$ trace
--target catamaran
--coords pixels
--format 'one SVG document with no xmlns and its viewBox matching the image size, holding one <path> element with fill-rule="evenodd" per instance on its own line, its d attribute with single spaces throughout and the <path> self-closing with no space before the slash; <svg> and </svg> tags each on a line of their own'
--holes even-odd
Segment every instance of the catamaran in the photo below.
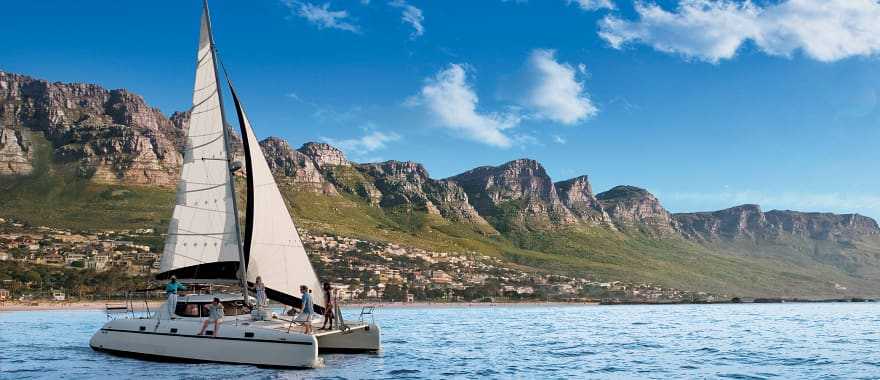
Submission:
<svg viewBox="0 0 880 380">
<path fill-rule="evenodd" d="M 122 355 L 153 359 L 216 362 L 286 367 L 314 367 L 323 365 L 318 353 L 326 351 L 367 352 L 380 350 L 380 327 L 373 321 L 345 322 L 336 305 L 339 322 L 334 329 L 305 333 L 304 323 L 320 323 L 314 320 L 301 321 L 272 313 L 252 303 L 248 291 L 258 276 L 262 277 L 268 299 L 295 308 L 302 308 L 301 284 L 313 290 L 314 315 L 321 315 L 331 300 L 325 299 L 320 282 L 309 260 L 295 226 L 245 113 L 244 108 L 225 69 L 223 73 L 233 99 L 244 150 L 246 202 L 243 235 L 240 227 L 234 174 L 241 169 L 241 164 L 234 161 L 223 105 L 219 59 L 212 34 L 210 14 L 206 0 L 202 12 L 193 97 L 181 175 L 177 189 L 177 195 L 157 278 L 161 280 L 176 276 L 184 283 L 205 285 L 209 291 L 181 296 L 174 305 L 169 301 L 159 309 L 145 315 L 113 318 L 94 334 L 90 342 L 92 349 Z M 198 335 L 207 314 L 205 307 L 218 297 L 226 315 L 215 332 L 212 323 L 204 334 Z"/>
</svg>

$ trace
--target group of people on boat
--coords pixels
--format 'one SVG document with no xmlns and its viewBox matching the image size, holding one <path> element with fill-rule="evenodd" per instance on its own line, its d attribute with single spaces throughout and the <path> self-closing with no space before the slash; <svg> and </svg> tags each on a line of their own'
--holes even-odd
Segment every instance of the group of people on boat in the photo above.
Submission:
<svg viewBox="0 0 880 380">
<path fill-rule="evenodd" d="M 300 285 L 302 309 L 297 313 L 294 307 L 288 313 L 296 315 L 296 319 L 304 324 L 304 333 L 313 334 L 311 321 L 315 318 L 314 302 L 312 298 L 312 291 L 305 285 Z M 199 335 L 204 335 L 205 331 L 209 324 L 213 323 L 212 335 L 216 337 L 223 317 L 225 313 L 219 298 L 215 297 L 211 303 L 204 306 L 208 317 L 203 323 Z M 334 293 L 330 282 L 324 282 L 322 288 L 326 302 L 323 315 L 323 326 L 318 330 L 332 330 L 336 319 Z M 186 286 L 177 280 L 176 276 L 171 276 L 169 283 L 165 287 L 167 298 L 167 304 L 169 317 L 175 315 L 179 291 L 187 290 Z M 268 299 L 265 285 L 259 275 L 252 288 L 256 296 L 256 302 L 254 306 L 261 308 L 268 306 Z"/>
</svg>

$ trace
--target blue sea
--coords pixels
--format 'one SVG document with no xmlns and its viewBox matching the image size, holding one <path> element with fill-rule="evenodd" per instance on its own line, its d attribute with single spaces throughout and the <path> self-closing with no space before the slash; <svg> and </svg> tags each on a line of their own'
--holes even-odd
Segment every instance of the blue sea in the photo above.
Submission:
<svg viewBox="0 0 880 380">
<path fill-rule="evenodd" d="M 880 378 L 880 303 L 844 303 L 822 304 L 788 303 L 780 304 L 680 305 L 658 306 L 502 306 L 418 308 L 382 308 L 376 315 L 382 326 L 383 350 L 377 354 L 349 355 L 323 355 L 326 367 L 308 370 L 282 370 L 233 365 L 161 363 L 116 357 L 90 350 L 87 340 L 107 319 L 102 311 L 0 312 L 0 377 L 7 379 L 48 378 L 142 378 L 157 379 L 246 377 L 280 379 L 487 378 L 509 379 L 628 378 L 662 379 L 685 378 L 783 379 L 829 379 Z"/>
</svg>

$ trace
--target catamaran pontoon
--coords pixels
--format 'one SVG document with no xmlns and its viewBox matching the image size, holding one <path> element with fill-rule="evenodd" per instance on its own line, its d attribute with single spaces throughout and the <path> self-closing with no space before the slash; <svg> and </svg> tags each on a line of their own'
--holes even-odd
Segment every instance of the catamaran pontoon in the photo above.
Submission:
<svg viewBox="0 0 880 380">
<path fill-rule="evenodd" d="M 223 71 L 233 99 L 243 143 L 246 172 L 247 199 L 243 238 L 240 232 L 234 174 L 241 166 L 232 160 L 222 100 L 217 51 L 214 44 L 208 7 L 205 0 L 201 23 L 194 91 L 181 176 L 177 190 L 177 200 L 169 227 L 158 278 L 165 279 L 171 276 L 203 282 L 232 283 L 240 287 L 241 292 L 182 295 L 175 306 L 167 304 L 147 316 L 111 319 L 92 338 L 89 345 L 96 350 L 145 358 L 219 362 L 291 367 L 312 367 L 320 365 L 319 351 L 375 351 L 380 349 L 380 329 L 374 322 L 344 323 L 336 329 L 305 335 L 302 327 L 289 319 L 267 317 L 265 312 L 250 310 L 247 286 L 254 283 L 257 276 L 262 276 L 268 298 L 289 306 L 301 308 L 302 303 L 297 291 L 301 284 L 314 290 L 313 299 L 316 313 L 320 315 L 328 304 L 279 190 L 228 75 Z M 204 307 L 215 297 L 219 298 L 227 314 L 217 331 L 210 329 L 203 335 L 198 335 L 205 313 Z"/>
</svg>

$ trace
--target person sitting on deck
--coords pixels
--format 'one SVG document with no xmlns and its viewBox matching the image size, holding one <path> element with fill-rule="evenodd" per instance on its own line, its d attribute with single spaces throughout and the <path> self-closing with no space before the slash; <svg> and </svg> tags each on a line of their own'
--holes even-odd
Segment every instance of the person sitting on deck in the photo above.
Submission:
<svg viewBox="0 0 880 380">
<path fill-rule="evenodd" d="M 203 323 L 201 330 L 197 335 L 203 335 L 209 323 L 213 321 L 214 327 L 212 334 L 212 336 L 216 338 L 218 335 L 219 325 L 224 314 L 224 308 L 220 303 L 220 299 L 215 297 L 212 303 L 205 306 L 205 308 L 208 313 L 208 318 Z"/>
<path fill-rule="evenodd" d="M 324 296 L 325 302 L 324 315 L 324 319 L 322 327 L 320 330 L 333 330 L 333 323 L 335 318 L 332 293 L 332 285 L 328 282 L 324 282 L 323 287 Z M 329 321 L 329 329 L 327 325 Z"/>
<path fill-rule="evenodd" d="M 300 288 L 302 295 L 301 301 L 302 305 L 302 311 L 301 318 L 304 322 L 304 334 L 312 334 L 312 328 L 311 324 L 314 307 L 310 292 L 306 285 L 301 285 Z"/>
<path fill-rule="evenodd" d="M 170 281 L 166 286 L 165 290 L 167 297 L 167 301 L 169 316 L 171 319 L 175 313 L 178 296 L 178 291 L 187 289 L 183 284 L 178 282 L 176 276 L 171 276 Z"/>
</svg>

